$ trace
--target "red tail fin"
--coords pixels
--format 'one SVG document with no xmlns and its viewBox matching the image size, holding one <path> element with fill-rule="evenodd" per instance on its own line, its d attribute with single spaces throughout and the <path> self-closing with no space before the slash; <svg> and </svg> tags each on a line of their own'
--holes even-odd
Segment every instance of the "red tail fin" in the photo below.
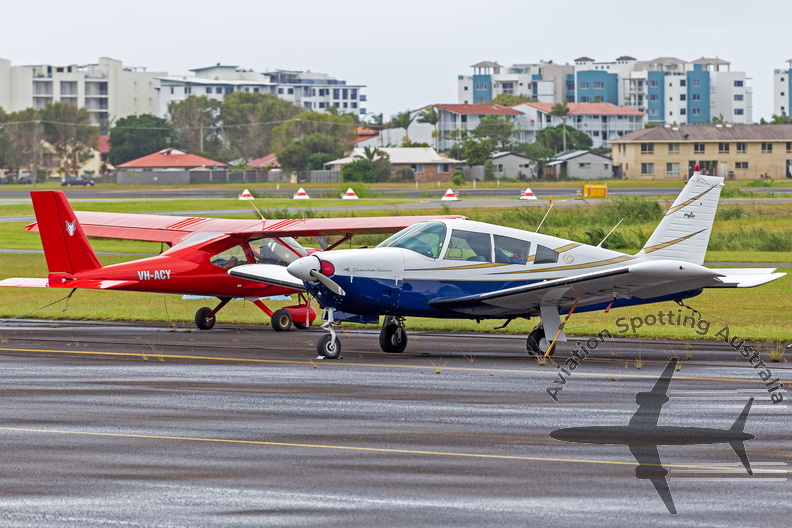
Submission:
<svg viewBox="0 0 792 528">
<path fill-rule="evenodd" d="M 31 196 L 47 264 L 50 274 L 57 273 L 67 273 L 72 274 L 82 271 L 100 268 L 101 264 L 82 229 L 64 193 L 60 191 L 32 191 Z"/>
</svg>

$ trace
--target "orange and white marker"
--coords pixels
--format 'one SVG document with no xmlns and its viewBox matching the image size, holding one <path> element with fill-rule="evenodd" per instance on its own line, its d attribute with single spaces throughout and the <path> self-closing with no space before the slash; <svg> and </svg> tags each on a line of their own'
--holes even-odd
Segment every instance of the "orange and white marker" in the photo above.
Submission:
<svg viewBox="0 0 792 528">
<path fill-rule="evenodd" d="M 356 195 L 356 194 L 352 188 L 348 188 L 348 189 L 345 194 L 341 197 L 341 199 L 348 200 L 356 200 L 360 198 Z"/>
<path fill-rule="evenodd" d="M 441 201 L 444 201 L 459 200 L 458 196 L 457 195 L 453 190 L 449 188 L 445 193 L 441 199 Z"/>
<path fill-rule="evenodd" d="M 298 199 L 310 199 L 309 195 L 307 193 L 304 189 L 305 188 L 299 188 L 297 192 L 294 194 L 293 199 L 297 200 Z"/>
<path fill-rule="evenodd" d="M 526 188 L 526 190 L 521 194 L 520 199 L 523 200 L 537 200 L 537 198 L 533 192 L 530 188 Z"/>
<path fill-rule="evenodd" d="M 248 189 L 244 189 L 242 193 L 239 195 L 238 199 L 241 200 L 253 200 L 254 198 L 252 194 Z"/>
</svg>

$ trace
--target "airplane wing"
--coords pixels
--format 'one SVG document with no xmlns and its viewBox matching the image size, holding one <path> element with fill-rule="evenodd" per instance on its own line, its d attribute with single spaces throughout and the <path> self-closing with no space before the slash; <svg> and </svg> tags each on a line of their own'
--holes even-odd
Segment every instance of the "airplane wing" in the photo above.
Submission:
<svg viewBox="0 0 792 528">
<path fill-rule="evenodd" d="M 662 465 L 658 452 L 657 445 L 629 445 L 629 450 L 639 464 L 636 468 L 636 478 L 644 480 L 650 480 L 658 494 L 663 501 L 669 512 L 673 514 L 677 513 L 666 477 L 668 471 Z"/>
<path fill-rule="evenodd" d="M 682 264 L 678 261 L 642 261 L 596 272 L 586 273 L 568 277 L 535 282 L 530 284 L 467 296 L 438 298 L 428 302 L 431 306 L 469 315 L 507 316 L 519 316 L 536 313 L 541 305 L 551 304 L 561 309 L 569 309 L 577 299 L 580 307 L 600 303 L 608 303 L 615 299 L 636 297 L 646 299 L 720 284 L 721 273 L 695 264 Z"/>
<path fill-rule="evenodd" d="M 86 235 L 94 237 L 139 240 L 176 244 L 197 231 L 221 234 L 233 234 L 243 238 L 272 237 L 330 236 L 351 234 L 374 234 L 393 233 L 418 222 L 437 219 L 466 218 L 458 215 L 327 218 L 289 219 L 280 220 L 228 219 L 142 214 L 91 212 L 75 212 L 82 228 Z M 37 222 L 27 226 L 28 231 L 38 231 Z"/>
<path fill-rule="evenodd" d="M 786 273 L 779 273 L 775 272 L 775 268 L 727 268 L 723 269 L 709 268 L 724 275 L 720 278 L 722 284 L 715 285 L 715 287 L 746 288 L 755 287 L 770 282 L 786 275 Z"/>
<path fill-rule="evenodd" d="M 662 405 L 669 401 L 667 393 L 678 359 L 676 358 L 671 358 L 665 368 L 661 375 L 650 392 L 640 392 L 636 394 L 636 401 L 639 407 L 630 420 L 629 425 L 641 427 L 656 427 L 660 416 Z"/>
</svg>

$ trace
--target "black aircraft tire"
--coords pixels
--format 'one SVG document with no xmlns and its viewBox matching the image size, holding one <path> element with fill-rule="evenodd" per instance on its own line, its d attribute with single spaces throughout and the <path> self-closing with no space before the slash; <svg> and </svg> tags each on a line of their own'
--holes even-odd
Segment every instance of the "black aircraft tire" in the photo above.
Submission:
<svg viewBox="0 0 792 528">
<path fill-rule="evenodd" d="M 210 330 L 215 326 L 216 320 L 216 316 L 207 317 L 207 314 L 211 313 L 212 309 L 208 307 L 202 307 L 196 312 L 195 317 L 195 323 L 198 328 L 202 330 Z"/>
<path fill-rule="evenodd" d="M 317 344 L 317 351 L 321 357 L 322 356 L 328 359 L 339 359 L 341 352 L 341 346 L 340 342 L 337 338 L 333 341 L 331 334 L 326 334 L 321 338 Z"/>
<path fill-rule="evenodd" d="M 545 351 L 542 350 L 540 344 L 542 339 L 546 339 L 545 329 L 540 327 L 532 331 L 529 335 L 527 339 L 527 349 L 529 353 L 539 356 L 543 356 Z M 552 350 L 550 354 L 552 356 L 555 350 Z"/>
<path fill-rule="evenodd" d="M 312 325 L 309 323 L 293 322 L 295 328 L 300 330 L 304 330 L 310 327 Z"/>
<path fill-rule="evenodd" d="M 407 334 L 404 328 L 395 324 L 387 325 L 382 328 L 379 339 L 381 349 L 387 353 L 401 353 L 406 349 L 408 340 Z"/>
<path fill-rule="evenodd" d="M 279 309 L 273 313 L 271 320 L 272 327 L 276 331 L 287 331 L 291 328 L 292 324 L 292 318 L 288 311 L 284 309 Z"/>
</svg>

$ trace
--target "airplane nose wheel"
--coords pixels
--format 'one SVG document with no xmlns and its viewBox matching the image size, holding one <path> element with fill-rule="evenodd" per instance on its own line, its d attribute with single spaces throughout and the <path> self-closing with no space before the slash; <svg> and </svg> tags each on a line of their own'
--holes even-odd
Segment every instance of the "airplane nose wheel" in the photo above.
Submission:
<svg viewBox="0 0 792 528">
<path fill-rule="evenodd" d="M 320 358 L 331 359 L 341 359 L 341 345 L 334 329 L 335 326 L 338 326 L 334 319 L 334 308 L 327 308 L 323 314 L 323 318 L 326 322 L 321 327 L 329 331 L 329 334 L 323 336 L 317 343 L 317 351 Z"/>
<path fill-rule="evenodd" d="M 341 348 L 340 342 L 334 335 L 329 334 L 322 336 L 322 337 L 317 344 L 317 351 L 319 355 L 329 359 L 336 359 L 340 358 Z"/>
<path fill-rule="evenodd" d="M 403 325 L 404 321 L 403 318 L 388 317 L 384 320 L 379 339 L 380 346 L 383 351 L 387 353 L 402 353 L 406 348 L 408 340 L 406 331 Z"/>
<path fill-rule="evenodd" d="M 550 343 L 546 338 L 544 327 L 538 327 L 530 333 L 527 339 L 527 349 L 529 353 L 538 356 L 543 356 L 549 347 Z M 554 354 L 555 350 L 550 351 L 551 356 Z"/>
</svg>

